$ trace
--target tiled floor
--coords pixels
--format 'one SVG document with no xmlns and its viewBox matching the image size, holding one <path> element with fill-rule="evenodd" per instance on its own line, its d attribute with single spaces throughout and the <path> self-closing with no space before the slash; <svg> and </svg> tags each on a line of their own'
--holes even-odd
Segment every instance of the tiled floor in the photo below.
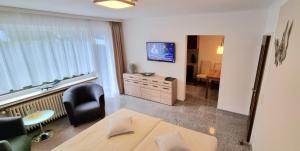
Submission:
<svg viewBox="0 0 300 151">
<path fill-rule="evenodd" d="M 121 96 L 110 99 L 106 99 L 106 111 L 108 115 L 122 108 L 126 108 L 160 118 L 177 125 L 191 129 L 211 135 L 217 136 L 218 141 L 218 151 L 250 151 L 250 146 L 240 146 L 239 141 L 246 138 L 247 117 L 235 114 L 217 110 L 216 108 L 217 104 L 217 95 L 218 91 L 214 90 L 210 91 L 208 100 L 204 99 L 204 87 L 187 86 L 187 97 L 186 101 L 176 103 L 175 106 L 169 106 L 128 96 Z M 68 123 L 67 118 L 62 119 L 48 125 L 48 128 L 52 128 L 55 133 L 54 137 L 44 142 L 33 144 L 32 151 L 45 151 L 50 150 L 56 146 L 80 132 L 94 123 L 85 124 L 75 128 Z"/>
</svg>

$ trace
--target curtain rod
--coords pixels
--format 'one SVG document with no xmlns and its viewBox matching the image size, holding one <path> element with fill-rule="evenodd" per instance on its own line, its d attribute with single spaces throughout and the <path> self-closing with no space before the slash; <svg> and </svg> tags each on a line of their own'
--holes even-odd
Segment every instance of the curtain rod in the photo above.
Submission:
<svg viewBox="0 0 300 151">
<path fill-rule="evenodd" d="M 9 6 L 0 6 L 0 11 L 12 12 L 17 13 L 21 13 L 37 15 L 45 15 L 57 17 L 61 17 L 77 19 L 93 20 L 96 21 L 102 21 L 111 22 L 109 21 L 116 22 L 121 22 L 124 20 L 120 19 L 116 19 L 100 17 L 89 16 L 81 15 L 70 14 L 66 13 L 62 13 L 50 11 L 36 10 L 24 8 L 13 7 Z"/>
</svg>

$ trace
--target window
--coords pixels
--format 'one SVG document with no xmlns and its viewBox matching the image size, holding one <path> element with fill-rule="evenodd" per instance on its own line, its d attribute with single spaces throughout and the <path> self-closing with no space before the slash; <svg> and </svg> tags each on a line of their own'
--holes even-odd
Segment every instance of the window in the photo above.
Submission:
<svg viewBox="0 0 300 151">
<path fill-rule="evenodd" d="M 98 77 L 97 82 L 104 87 L 105 97 L 111 97 L 118 94 L 118 88 L 115 69 L 111 30 L 108 22 L 86 20 L 84 19 L 76 19 L 61 17 L 55 17 L 47 15 L 27 14 L 23 14 L 11 12 L 0 11 L 0 96 L 9 93 L 17 91 L 27 92 L 22 90 L 28 88 L 34 87 L 52 82 L 54 82 L 92 73 Z"/>
<path fill-rule="evenodd" d="M 57 20 L 51 18 L 48 20 L 39 16 L 25 16 L 21 19 L 16 15 L 9 15 L 14 18 L 18 19 L 18 23 L 11 22 L 9 18 L 1 13 L 0 18 L 0 84 L 0 95 L 49 83 L 54 81 L 58 81 L 91 73 L 95 71 L 93 61 L 92 49 L 93 49 L 91 32 L 85 22 L 68 20 L 58 18 Z"/>
<path fill-rule="evenodd" d="M 58 34 L 48 31 L 29 31 L 25 29 L 23 30 L 19 30 L 16 36 L 13 30 L 2 31 L 6 37 L 2 38 L 6 41 L 1 40 L 0 45 L 0 79 L 1 83 L 0 90 L 0 94 L 11 92 L 17 90 L 55 81 L 67 79 L 78 76 L 90 73 L 94 71 L 92 61 L 90 45 L 88 43 L 87 38 L 84 32 L 70 33 L 71 31 L 66 30 Z M 60 36 L 62 35 L 68 35 L 66 36 Z"/>
</svg>

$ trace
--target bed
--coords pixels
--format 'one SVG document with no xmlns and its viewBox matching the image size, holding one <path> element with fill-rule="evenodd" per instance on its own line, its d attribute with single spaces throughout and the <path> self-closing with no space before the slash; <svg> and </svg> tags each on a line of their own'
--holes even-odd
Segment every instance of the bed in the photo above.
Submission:
<svg viewBox="0 0 300 151">
<path fill-rule="evenodd" d="M 184 140 L 189 147 L 193 151 L 216 151 L 217 147 L 217 140 L 215 137 L 181 127 L 165 122 L 158 118 L 153 117 L 129 110 L 125 109 L 122 109 L 118 111 L 98 122 L 89 128 L 88 128 L 74 137 L 70 139 L 53 149 L 52 151 L 118 151 L 158 151 L 159 149 L 154 140 L 155 140 L 156 136 L 170 132 L 178 132 L 182 135 Z M 131 134 L 120 135 L 109 139 L 107 137 L 107 125 L 109 118 L 113 118 L 121 115 L 128 115 L 132 117 L 133 128 L 135 132 Z"/>
</svg>

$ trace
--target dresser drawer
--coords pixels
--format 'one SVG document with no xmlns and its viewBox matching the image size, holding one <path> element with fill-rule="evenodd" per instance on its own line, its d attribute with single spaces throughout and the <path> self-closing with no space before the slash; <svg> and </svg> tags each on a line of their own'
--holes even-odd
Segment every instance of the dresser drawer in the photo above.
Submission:
<svg viewBox="0 0 300 151">
<path fill-rule="evenodd" d="M 133 84 L 132 83 L 132 80 L 124 79 L 124 86 L 129 85 Z"/>
<path fill-rule="evenodd" d="M 124 85 L 124 90 L 126 95 L 131 95 L 132 91 L 131 93 L 132 89 L 131 88 L 133 87 L 127 84 Z"/>
<path fill-rule="evenodd" d="M 171 87 L 161 86 L 160 90 L 163 92 L 167 93 L 171 93 L 172 92 L 172 88 Z"/>
<path fill-rule="evenodd" d="M 124 83 L 132 83 L 134 81 L 129 79 L 124 79 Z"/>
<path fill-rule="evenodd" d="M 150 83 L 151 81 L 151 79 L 146 77 L 141 77 L 139 80 L 144 83 L 147 82 L 145 83 Z"/>
<path fill-rule="evenodd" d="M 133 80 L 125 79 L 124 82 L 125 85 L 131 85 L 139 87 L 140 86 L 140 82 L 135 80 Z"/>
<path fill-rule="evenodd" d="M 140 82 L 140 84 L 141 88 L 145 88 L 150 89 L 151 88 L 151 84 L 150 84 L 146 82 Z"/>
<path fill-rule="evenodd" d="M 171 87 L 172 86 L 172 82 L 168 81 L 162 81 L 161 80 L 160 85 L 167 87 Z"/>
<path fill-rule="evenodd" d="M 160 85 L 162 81 L 155 79 L 150 79 L 150 83 L 154 85 Z"/>
<path fill-rule="evenodd" d="M 151 90 L 160 91 L 161 89 L 159 85 L 155 85 L 147 83 L 142 83 L 141 82 L 140 87 L 143 88 Z"/>
<path fill-rule="evenodd" d="M 133 96 L 140 97 L 141 95 L 141 91 L 139 87 L 132 85 L 127 84 L 127 85 L 124 86 L 125 90 L 125 94 Z"/>
<path fill-rule="evenodd" d="M 142 98 L 147 100 L 151 100 L 152 96 L 150 94 L 144 93 L 142 91 L 141 96 Z"/>
<path fill-rule="evenodd" d="M 141 93 L 143 93 L 155 96 L 160 96 L 160 91 L 159 90 L 155 90 L 146 88 L 141 88 Z"/>
<path fill-rule="evenodd" d="M 133 87 L 132 90 L 132 94 L 130 95 L 137 97 L 141 97 L 141 91 L 139 87 Z"/>
<path fill-rule="evenodd" d="M 172 100 L 172 99 L 171 95 L 169 95 L 161 94 L 160 98 L 160 102 L 164 104 L 173 105 Z"/>
<path fill-rule="evenodd" d="M 125 79 L 134 80 L 139 80 L 139 76 L 132 74 L 123 74 L 123 78 Z"/>
<path fill-rule="evenodd" d="M 151 100 L 155 101 L 160 102 L 160 91 L 146 88 L 141 88 L 141 94 L 142 98 Z"/>
<path fill-rule="evenodd" d="M 132 84 L 139 87 L 140 86 L 140 82 L 138 81 L 133 81 Z"/>
<path fill-rule="evenodd" d="M 161 90 L 161 86 L 159 85 L 150 84 L 149 87 L 149 89 L 160 91 Z"/>
<path fill-rule="evenodd" d="M 171 100 L 172 96 L 171 94 L 168 94 L 161 92 L 160 96 L 162 97 L 160 98 L 169 99 Z"/>
<path fill-rule="evenodd" d="M 162 102 L 161 101 L 160 95 L 152 95 L 151 100 L 158 102 Z"/>
</svg>

